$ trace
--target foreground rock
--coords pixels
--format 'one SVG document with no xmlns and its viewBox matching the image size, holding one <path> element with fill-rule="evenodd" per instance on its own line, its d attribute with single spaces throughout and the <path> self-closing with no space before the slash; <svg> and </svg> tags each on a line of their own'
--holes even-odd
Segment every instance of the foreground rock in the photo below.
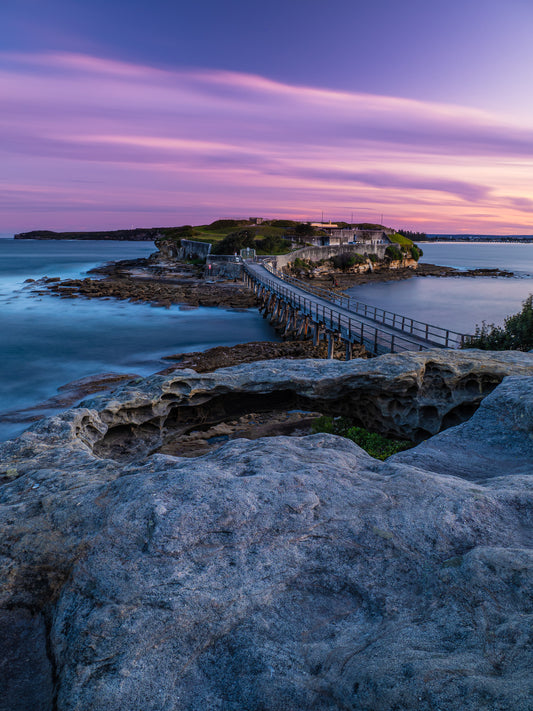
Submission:
<svg viewBox="0 0 533 711">
<path fill-rule="evenodd" d="M 350 388 L 354 407 L 363 389 L 354 385 L 358 378 L 382 398 L 394 403 L 403 382 L 403 403 L 434 399 L 440 409 L 452 382 L 475 403 L 492 388 L 471 421 L 447 431 L 446 451 L 478 452 L 491 432 L 491 453 L 506 451 L 514 437 L 531 439 L 533 422 L 533 356 L 526 354 L 469 354 L 434 354 L 395 356 L 355 363 L 275 362 L 238 367 L 202 376 L 182 370 L 178 379 L 153 378 L 118 390 L 113 398 L 45 420 L 14 441 L 0 446 L 4 483 L 0 490 L 1 539 L 0 543 L 1 709 L 120 711 L 232 710 L 294 711 L 298 709 L 387 711 L 391 709 L 517 709 L 531 709 L 531 586 L 533 581 L 530 542 L 531 476 L 502 471 L 501 459 L 487 464 L 483 483 L 470 482 L 467 465 L 458 478 L 449 458 L 447 474 L 401 461 L 402 454 L 381 464 L 349 441 L 329 435 L 232 441 L 214 453 L 193 460 L 157 455 L 129 465 L 96 456 L 94 447 L 105 438 L 110 423 L 148 421 L 169 402 L 192 408 L 207 397 L 209 380 L 212 397 L 247 387 L 248 393 L 269 392 L 273 381 L 323 401 Z M 405 412 L 390 405 L 388 418 L 400 420 Z M 494 390 L 506 372 L 516 374 Z"/>
<path fill-rule="evenodd" d="M 447 430 L 425 441 L 417 448 L 394 455 L 394 461 L 410 464 L 435 473 L 444 474 L 452 472 L 456 475 L 481 481 L 496 475 L 533 475 L 532 463 L 533 457 L 533 380 L 509 376 L 498 389 L 484 400 L 483 407 L 468 421 L 459 428 Z"/>
<path fill-rule="evenodd" d="M 507 374 L 533 375 L 533 359 L 530 354 L 507 352 L 495 354 L 471 350 L 458 352 L 440 351 L 387 355 L 376 359 L 345 362 L 317 360 L 279 360 L 241 365 L 204 374 L 183 370 L 130 383 L 116 390 L 112 397 L 99 397 L 85 402 L 88 408 L 98 408 L 98 417 L 89 416 L 88 435 L 99 455 L 122 459 L 135 459 L 155 452 L 176 436 L 251 413 L 285 410 L 319 411 L 325 414 L 349 416 L 355 423 L 393 437 L 418 441 L 469 418 L 475 411 L 483 398 L 496 387 Z M 102 434 L 90 435 L 90 427 Z"/>
</svg>

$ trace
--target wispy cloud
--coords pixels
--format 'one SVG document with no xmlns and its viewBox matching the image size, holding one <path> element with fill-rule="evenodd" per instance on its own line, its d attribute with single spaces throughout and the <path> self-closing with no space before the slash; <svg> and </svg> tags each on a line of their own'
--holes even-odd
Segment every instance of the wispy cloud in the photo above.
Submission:
<svg viewBox="0 0 533 711">
<path fill-rule="evenodd" d="M 0 54 L 0 148 L 3 213 L 14 229 L 28 227 L 99 226 L 124 224 L 124 212 L 131 211 L 126 224 L 210 219 L 215 216 L 255 213 L 314 217 L 322 209 L 334 217 L 347 217 L 353 209 L 360 220 L 384 210 L 387 223 L 437 230 L 488 230 L 491 222 L 508 225 L 508 230 L 533 231 L 531 180 L 525 179 L 533 167 L 533 128 L 504 115 L 496 115 L 464 107 L 282 84 L 259 76 L 217 71 L 170 71 L 76 54 Z"/>
</svg>

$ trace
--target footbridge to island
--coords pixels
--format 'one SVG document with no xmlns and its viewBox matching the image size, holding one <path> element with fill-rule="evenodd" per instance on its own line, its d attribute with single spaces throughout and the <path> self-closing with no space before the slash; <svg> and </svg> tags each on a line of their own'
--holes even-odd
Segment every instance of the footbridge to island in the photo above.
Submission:
<svg viewBox="0 0 533 711">
<path fill-rule="evenodd" d="M 315 346 L 324 338 L 328 343 L 328 358 L 333 357 L 335 344 L 340 342 L 344 344 L 347 361 L 352 358 L 352 344 L 362 344 L 371 355 L 408 351 L 420 351 L 436 348 L 461 348 L 468 336 L 372 306 L 327 289 L 317 287 L 277 271 L 267 263 L 248 261 L 244 264 L 244 281 L 259 296 L 260 310 L 283 335 L 298 338 L 312 338 Z"/>
</svg>

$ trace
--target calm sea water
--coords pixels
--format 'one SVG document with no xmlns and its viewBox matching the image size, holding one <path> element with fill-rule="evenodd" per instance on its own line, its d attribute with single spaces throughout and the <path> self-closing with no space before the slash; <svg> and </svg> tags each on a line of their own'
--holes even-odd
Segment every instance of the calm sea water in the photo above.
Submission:
<svg viewBox="0 0 533 711">
<path fill-rule="evenodd" d="M 365 285 L 351 288 L 348 292 L 360 301 L 426 322 L 463 333 L 472 333 L 481 322 L 502 324 L 505 317 L 520 310 L 523 301 L 533 290 L 533 244 L 497 243 L 459 243 L 421 244 L 424 254 L 421 261 L 446 266 L 452 266 L 462 270 L 474 268 L 498 268 L 513 272 L 516 276 L 512 278 L 494 277 L 429 277 Z"/>
<path fill-rule="evenodd" d="M 421 244 L 424 254 L 420 261 L 445 266 L 452 266 L 462 270 L 474 268 L 497 268 L 514 272 L 518 276 L 533 277 L 533 244 L 503 243 L 496 243 L 451 243 Z"/>
<path fill-rule="evenodd" d="M 142 257 L 154 251 L 154 244 L 146 242 L 78 241 L 35 241 L 0 239 L 0 414 L 33 406 L 55 395 L 58 387 L 80 378 L 109 372 L 147 375 L 168 366 L 160 356 L 256 340 L 278 340 L 274 332 L 256 310 L 241 312 L 214 308 L 182 309 L 177 305 L 167 309 L 113 300 L 64 300 L 51 296 L 33 297 L 24 282 L 27 278 L 80 276 L 95 265 L 112 260 Z M 29 425 L 0 421 L 0 440 L 16 435 Z"/>
</svg>

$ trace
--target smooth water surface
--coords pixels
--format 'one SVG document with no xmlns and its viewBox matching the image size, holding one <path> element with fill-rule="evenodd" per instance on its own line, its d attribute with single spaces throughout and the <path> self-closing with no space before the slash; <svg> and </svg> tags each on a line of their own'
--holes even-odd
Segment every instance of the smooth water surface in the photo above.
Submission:
<svg viewBox="0 0 533 711">
<path fill-rule="evenodd" d="M 0 240 L 0 414 L 33 406 L 55 395 L 58 387 L 77 379 L 109 372 L 147 375 L 162 369 L 170 363 L 160 360 L 163 355 L 204 349 L 218 345 L 228 345 L 257 340 L 278 340 L 274 332 L 256 310 L 239 312 L 215 308 L 184 309 L 174 305 L 168 309 L 116 300 L 61 299 L 54 296 L 32 296 L 24 279 L 45 276 L 73 277 L 83 275 L 89 268 L 106 261 L 146 256 L 155 250 L 151 242 L 71 241 L 28 241 Z M 14 436 L 28 425 L 12 422 L 0 422 L 0 440 Z"/>
<path fill-rule="evenodd" d="M 516 277 L 416 277 L 406 280 L 363 285 L 351 288 L 346 292 L 361 302 L 371 304 L 390 311 L 462 333 L 472 333 L 481 322 L 502 324 L 506 316 L 519 311 L 523 302 L 533 291 L 533 244 L 497 243 L 458 244 L 452 243 L 426 244 L 422 243 L 424 254 L 421 261 L 444 266 L 451 266 L 463 270 L 478 268 L 497 268 L 513 272 Z"/>
<path fill-rule="evenodd" d="M 522 244 L 514 243 L 455 243 L 443 242 L 434 244 L 424 243 L 420 245 L 424 253 L 421 262 L 453 267 L 463 270 L 478 268 L 497 268 L 507 271 L 511 271 L 518 276 L 533 277 L 533 243 Z"/>
</svg>

